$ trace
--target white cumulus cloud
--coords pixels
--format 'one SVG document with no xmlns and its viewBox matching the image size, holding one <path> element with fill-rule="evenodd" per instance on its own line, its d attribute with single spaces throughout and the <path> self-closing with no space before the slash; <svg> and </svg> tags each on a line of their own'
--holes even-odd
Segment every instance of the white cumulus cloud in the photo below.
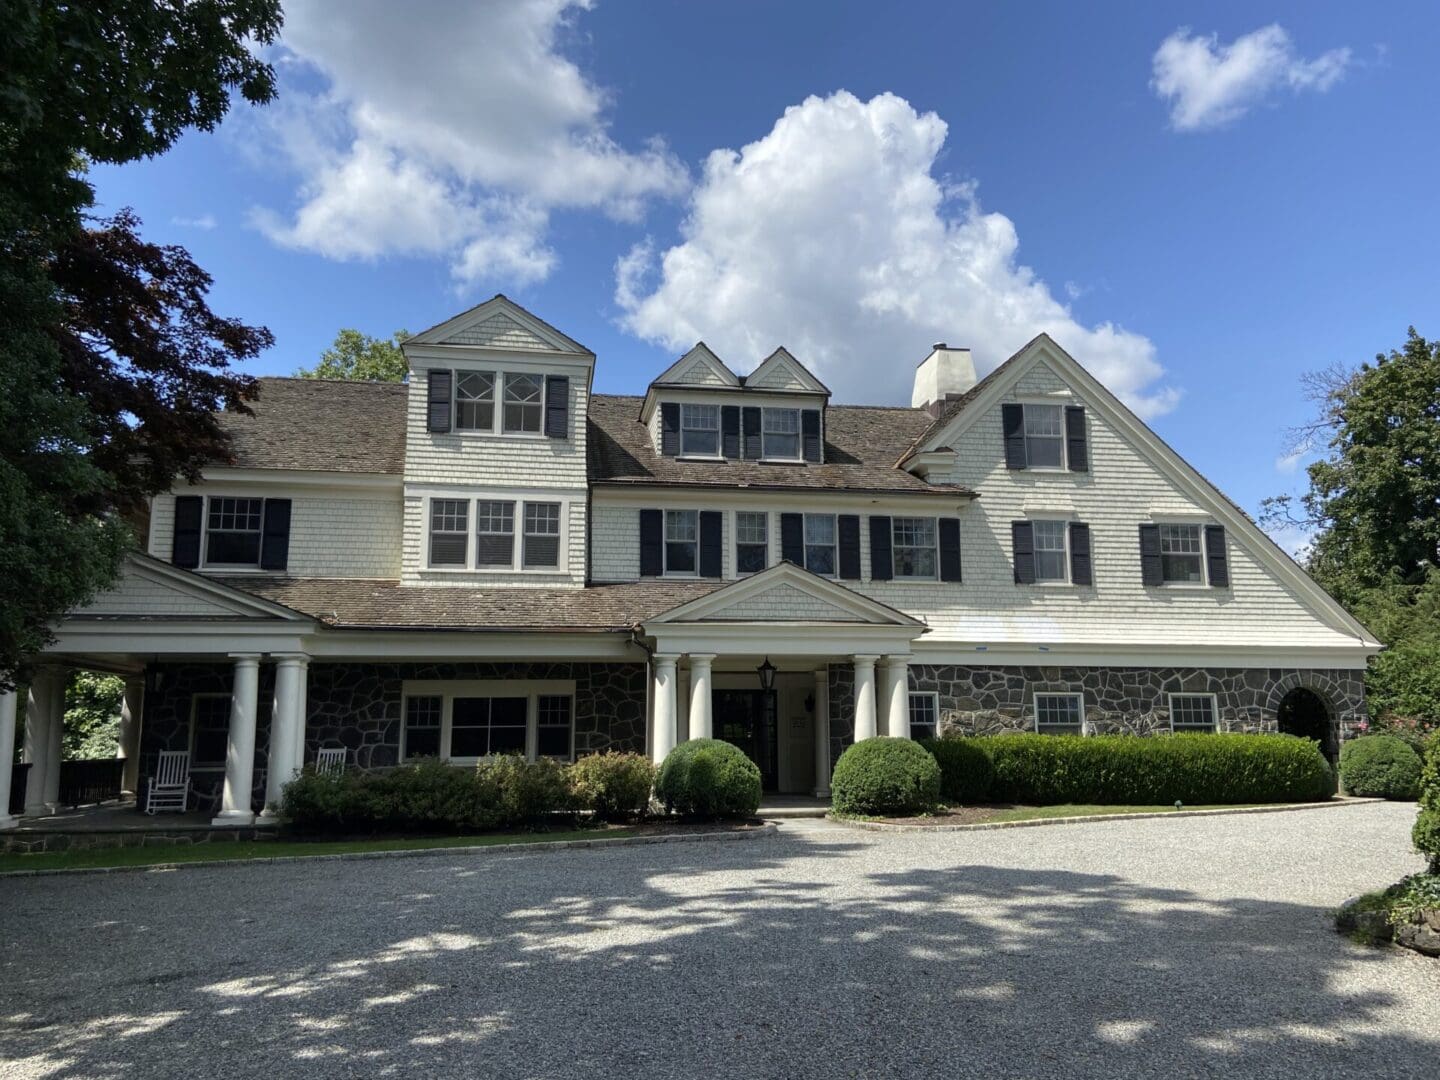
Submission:
<svg viewBox="0 0 1440 1080">
<path fill-rule="evenodd" d="M 973 186 L 949 183 L 934 171 L 948 128 L 934 112 L 919 113 L 905 100 L 888 92 L 865 102 L 844 91 L 791 106 L 766 136 L 740 149 L 712 151 L 690 202 L 680 241 L 660 252 L 650 240 L 637 245 L 616 263 L 616 299 L 626 329 L 677 351 L 702 338 L 738 371 L 747 371 L 781 343 L 828 382 L 839 401 L 908 402 L 912 371 L 936 340 L 971 347 L 981 372 L 991 369 L 1040 331 L 1047 332 L 1141 414 L 1152 417 L 1174 406 L 1179 391 L 1159 384 L 1164 374 L 1148 338 L 1109 323 L 1083 325 L 1031 269 L 1018 263 L 1016 225 L 1003 214 L 982 209 Z"/>
<path fill-rule="evenodd" d="M 1280 25 L 1269 25 L 1222 45 L 1216 35 L 1200 36 L 1183 27 L 1165 38 L 1153 56 L 1152 89 L 1170 105 L 1171 124 L 1177 131 L 1198 131 L 1225 126 L 1279 90 L 1325 92 L 1341 79 L 1353 60 L 1350 48 L 1335 48 L 1309 60 L 1299 57 L 1287 32 Z"/>
<path fill-rule="evenodd" d="M 546 240 L 551 211 L 563 208 L 593 209 L 620 220 L 636 220 L 648 198 L 680 196 L 689 184 L 686 169 L 658 139 L 628 150 L 614 141 L 606 122 L 607 97 L 560 50 L 560 38 L 592 0 L 499 0 L 484 4 L 457 4 L 444 0 L 349 0 L 342 13 L 322 0 L 288 0 L 283 40 L 276 53 L 284 88 L 260 154 L 278 158 L 299 176 L 296 207 L 255 209 L 252 219 L 274 242 L 338 259 L 365 259 L 397 254 L 444 257 L 461 284 L 489 278 L 522 283 L 544 279 L 557 261 Z"/>
</svg>

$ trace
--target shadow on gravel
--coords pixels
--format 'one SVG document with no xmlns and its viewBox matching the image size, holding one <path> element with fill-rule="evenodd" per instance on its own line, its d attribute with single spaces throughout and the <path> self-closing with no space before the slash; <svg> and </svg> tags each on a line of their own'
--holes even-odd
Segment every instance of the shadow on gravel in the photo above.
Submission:
<svg viewBox="0 0 1440 1080">
<path fill-rule="evenodd" d="M 589 852 L 321 864 L 10 882 L 0 973 L 0 1074 L 63 1077 L 378 1075 L 546 1077 L 640 1076 L 709 1077 L 1435 1076 L 1439 1018 L 1394 995 L 1395 957 L 1354 947 L 1334 935 L 1321 908 L 1242 899 L 1219 903 L 1106 875 L 969 866 L 898 872 L 870 868 L 866 844 L 846 834 L 815 832 L 744 843 L 667 845 Z"/>
</svg>

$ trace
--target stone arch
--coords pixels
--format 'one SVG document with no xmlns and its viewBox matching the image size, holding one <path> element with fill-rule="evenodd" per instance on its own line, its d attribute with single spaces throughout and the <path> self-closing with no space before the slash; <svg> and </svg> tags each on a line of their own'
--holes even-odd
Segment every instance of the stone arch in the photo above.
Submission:
<svg viewBox="0 0 1440 1080">
<path fill-rule="evenodd" d="M 1286 675 L 1272 684 L 1266 707 L 1267 716 L 1272 717 L 1276 728 L 1281 734 L 1293 734 L 1318 740 L 1323 753 L 1333 763 L 1337 761 L 1341 736 L 1340 709 L 1344 696 L 1339 687 L 1320 673 L 1310 672 L 1294 672 Z"/>
</svg>

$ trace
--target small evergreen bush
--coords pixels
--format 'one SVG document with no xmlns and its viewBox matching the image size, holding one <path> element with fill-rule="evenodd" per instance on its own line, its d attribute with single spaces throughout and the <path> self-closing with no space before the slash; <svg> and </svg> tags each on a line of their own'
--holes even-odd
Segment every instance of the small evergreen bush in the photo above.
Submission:
<svg viewBox="0 0 1440 1080">
<path fill-rule="evenodd" d="M 956 736 L 944 736 L 939 738 L 920 740 L 919 744 L 934 756 L 939 766 L 941 775 L 940 795 L 947 803 L 966 804 L 982 802 L 988 798 L 995 778 L 994 766 L 985 750 L 981 739 Z"/>
<path fill-rule="evenodd" d="M 1420 803 L 1420 812 L 1412 834 L 1414 845 L 1423 854 L 1429 858 L 1431 874 L 1440 874 L 1440 735 L 1432 735 L 1427 744 L 1421 776 Z"/>
<path fill-rule="evenodd" d="M 1403 800 L 1415 799 L 1419 792 L 1422 765 L 1420 756 L 1404 741 L 1392 734 L 1363 735 L 1342 745 L 1340 756 L 1340 776 L 1342 788 L 1350 795 Z"/>
<path fill-rule="evenodd" d="M 704 818 L 753 816 L 759 806 L 762 792 L 762 778 L 758 767 L 736 746 L 716 739 L 695 739 L 682 743 L 669 753 L 661 765 L 655 787 L 656 795 L 670 812 Z"/>
<path fill-rule="evenodd" d="M 620 821 L 642 816 L 648 808 L 657 770 L 646 756 L 635 753 L 606 752 L 580 757 L 567 769 L 571 790 L 578 808 L 592 811 L 601 821 Z"/>
<path fill-rule="evenodd" d="M 831 783 L 833 809 L 838 813 L 859 815 L 904 816 L 927 812 L 938 802 L 941 789 L 941 769 L 934 755 L 913 740 L 903 738 L 878 737 L 859 741 L 844 751 L 836 764 Z"/>
</svg>

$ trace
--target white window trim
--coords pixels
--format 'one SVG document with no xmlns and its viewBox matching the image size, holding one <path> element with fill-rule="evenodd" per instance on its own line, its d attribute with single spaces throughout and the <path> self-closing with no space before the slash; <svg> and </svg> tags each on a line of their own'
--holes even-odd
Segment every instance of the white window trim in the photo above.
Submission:
<svg viewBox="0 0 1440 1080">
<path fill-rule="evenodd" d="M 732 540 L 730 555 L 732 562 L 733 579 L 747 578 L 775 565 L 774 538 L 775 531 L 773 520 L 773 516 L 769 510 L 731 510 L 730 515 L 730 533 Z M 739 567 L 738 549 L 740 545 L 738 525 L 738 518 L 741 513 L 751 513 L 763 516 L 766 522 L 765 564 L 761 571 L 741 571 Z"/>
<path fill-rule="evenodd" d="M 496 416 L 499 405 L 501 373 L 494 369 L 478 369 L 457 370 L 452 373 L 452 431 L 464 435 L 488 434 L 496 431 Z M 463 376 L 472 375 L 488 375 L 492 381 L 489 403 L 492 410 L 490 428 L 460 428 L 458 419 L 460 412 L 461 400 L 459 396 L 460 382 Z"/>
<path fill-rule="evenodd" d="M 422 496 L 422 542 L 424 554 L 423 572 L 428 575 L 528 575 L 569 576 L 569 540 L 571 503 L 576 500 L 559 493 L 486 491 L 458 493 L 439 492 Z M 507 566 L 492 565 L 476 566 L 477 502 L 509 502 L 514 504 L 514 528 L 511 565 Z M 435 565 L 431 562 L 431 534 L 432 504 L 436 501 L 459 501 L 468 503 L 465 566 Z M 527 503 L 550 503 L 559 505 L 559 551 L 557 565 L 553 567 L 525 567 L 523 563 L 524 508 Z"/>
<path fill-rule="evenodd" d="M 723 450 L 723 408 L 718 404 L 703 402 L 679 402 L 680 418 L 678 432 L 679 450 L 676 456 L 681 460 L 706 461 L 725 461 Z M 715 434 L 716 450 L 712 455 L 685 451 L 685 435 L 687 428 L 684 421 L 686 407 L 714 408 L 715 412 L 715 425 L 714 429 L 704 428 L 689 429 L 698 432 L 713 430 Z"/>
<path fill-rule="evenodd" d="M 1055 407 L 1060 410 L 1060 433 L 1059 437 L 1061 453 L 1059 466 L 1036 466 L 1028 463 L 1028 444 L 1026 471 L 1034 473 L 1069 473 L 1068 448 L 1068 440 L 1065 427 L 1066 419 L 1065 406 L 1074 403 L 1068 395 L 1064 400 L 1058 400 L 1032 397 L 1019 399 L 1015 402 L 1026 408 L 1041 406 Z M 1025 422 L 1022 415 L 1022 436 L 1029 439 L 1025 432 Z"/>
<path fill-rule="evenodd" d="M 761 462 L 797 463 L 804 461 L 804 410 L 796 406 L 766 406 L 761 409 Z M 766 423 L 770 412 L 794 412 L 796 419 L 796 452 L 794 456 L 773 455 L 769 453 L 766 444 L 767 427 Z M 778 432 L 774 434 L 790 434 Z"/>
<path fill-rule="evenodd" d="M 1162 580 L 1158 588 L 1182 590 L 1191 589 L 1204 591 L 1209 589 L 1209 573 L 1208 560 L 1205 542 L 1205 526 L 1214 522 L 1210 518 L 1168 516 L 1152 518 L 1151 524 L 1161 527 L 1192 527 L 1198 529 L 1200 546 L 1200 582 L 1176 581 L 1164 581 L 1163 576 L 1163 540 L 1156 539 L 1160 547 L 1160 555 L 1162 562 Z"/>
<path fill-rule="evenodd" d="M 546 440 L 546 397 L 549 372 L 497 365 L 469 368 L 452 368 L 451 404 L 451 432 L 434 434 L 453 435 L 470 439 Z M 540 379 L 541 385 L 540 412 L 540 430 L 536 432 L 513 432 L 504 430 L 503 417 L 505 379 L 510 375 L 532 376 Z M 453 420 L 458 414 L 458 385 L 461 374 L 473 373 L 491 374 L 495 380 L 492 403 L 492 426 L 488 429 L 459 429 Z"/>
<path fill-rule="evenodd" d="M 696 508 L 666 508 L 661 511 L 662 537 L 661 536 L 662 577 L 677 579 L 696 579 L 700 577 L 701 542 L 700 529 L 700 510 Z M 672 514 L 693 514 L 695 521 L 695 538 L 693 542 L 695 549 L 695 567 L 694 571 L 674 570 L 669 569 L 668 554 L 669 542 L 668 535 L 668 517 Z M 683 543 L 687 541 L 675 541 L 675 543 Z"/>
<path fill-rule="evenodd" d="M 1052 516 L 1033 516 L 1027 518 L 1032 525 L 1032 544 L 1036 560 L 1036 580 L 1032 585 L 1042 588 L 1057 588 L 1066 589 L 1073 588 L 1071 558 L 1070 520 Z M 1039 572 L 1039 549 L 1033 538 L 1033 526 L 1041 522 L 1062 525 L 1063 554 L 1062 567 L 1064 575 L 1063 579 L 1049 580 L 1040 580 L 1038 576 Z"/>
<path fill-rule="evenodd" d="M 934 583 L 940 580 L 940 546 L 938 522 L 940 518 L 929 515 L 917 514 L 890 515 L 891 525 L 891 546 L 892 580 L 898 582 Z M 897 521 L 902 518 L 929 520 L 932 524 L 934 539 L 933 550 L 935 554 L 935 562 L 936 572 L 931 575 L 901 575 L 896 567 L 898 562 L 893 555 L 897 547 L 895 530 Z M 913 545 L 903 545 L 907 547 L 913 547 Z"/>
<path fill-rule="evenodd" d="M 1085 701 L 1083 692 L 1054 691 L 1037 691 L 1032 694 L 1032 728 L 1038 734 L 1044 734 L 1039 722 L 1039 698 L 1064 697 L 1079 701 L 1080 729 L 1079 735 L 1089 735 L 1089 728 L 1086 716 Z"/>
<path fill-rule="evenodd" d="M 198 703 L 201 699 L 222 699 L 228 702 L 234 698 L 230 692 L 192 692 L 189 712 L 190 714 L 187 751 L 190 755 L 190 767 L 192 772 L 223 772 L 226 766 L 223 760 L 217 764 L 197 764 L 195 756 L 195 747 L 197 731 Z M 228 728 L 227 730 L 227 747 L 228 745 Z"/>
<path fill-rule="evenodd" d="M 819 577 L 829 580 L 840 580 L 840 572 L 838 552 L 839 538 L 839 519 L 841 515 L 839 511 L 807 511 L 802 514 L 802 548 L 804 555 L 805 569 Z M 828 574 L 822 574 L 809 567 L 808 550 L 810 546 L 823 546 L 818 544 L 812 545 L 808 539 L 808 520 L 812 517 L 830 517 L 832 525 L 832 541 L 830 545 L 833 555 L 832 561 L 833 571 Z"/>
<path fill-rule="evenodd" d="M 455 697 L 527 697 L 525 757 L 527 761 L 536 761 L 538 748 L 538 698 L 542 696 L 567 696 L 571 698 L 571 719 L 570 740 L 567 760 L 575 760 L 575 680 L 407 680 L 402 683 L 400 760 L 403 764 L 411 761 L 406 745 L 406 719 L 410 697 L 441 697 L 440 760 L 451 764 L 472 765 L 482 760 L 494 760 L 498 755 L 453 757 L 448 753 L 451 744 L 453 704 Z"/>
<path fill-rule="evenodd" d="M 1212 724 L 1209 730 L 1213 732 L 1219 732 L 1220 715 L 1218 703 L 1218 696 L 1212 692 L 1169 692 L 1166 696 L 1167 711 L 1170 722 L 1170 729 L 1172 733 L 1176 732 L 1174 717 L 1174 699 L 1178 697 L 1189 698 L 1208 698 L 1211 703 Z M 1206 730 L 1192 726 L 1186 726 L 1177 729 L 1181 732 L 1196 732 Z"/>
<path fill-rule="evenodd" d="M 201 560 L 199 569 L 207 571 L 217 571 L 251 573 L 259 573 L 264 572 L 261 566 L 264 554 L 265 497 L 260 495 L 217 493 L 208 493 L 203 496 L 201 519 Z M 259 533 L 260 541 L 255 562 L 233 563 L 214 562 L 209 559 L 210 533 L 209 520 L 211 502 L 216 499 L 241 499 L 258 501 L 261 505 L 261 519 Z"/>
<path fill-rule="evenodd" d="M 917 697 L 926 697 L 931 699 L 933 708 L 935 736 L 939 737 L 940 722 L 939 695 L 937 691 L 907 691 L 907 717 L 913 725 L 913 718 L 910 714 L 910 701 Z"/>
</svg>

